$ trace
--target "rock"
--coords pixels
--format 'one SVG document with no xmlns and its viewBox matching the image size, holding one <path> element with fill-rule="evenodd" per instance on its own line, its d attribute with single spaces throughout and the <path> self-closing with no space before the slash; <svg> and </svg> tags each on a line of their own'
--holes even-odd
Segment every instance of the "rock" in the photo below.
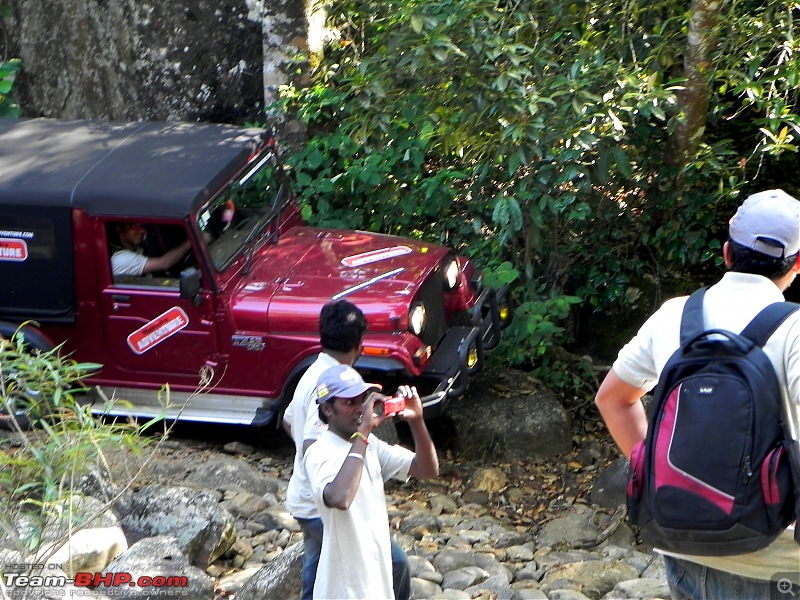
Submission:
<svg viewBox="0 0 800 600">
<path fill-rule="evenodd" d="M 488 572 L 476 566 L 469 566 L 444 573 L 442 588 L 452 588 L 460 590 L 464 590 L 488 579 L 490 575 Z"/>
<path fill-rule="evenodd" d="M 405 533 L 410 534 L 420 540 L 424 535 L 433 532 L 438 532 L 440 529 L 440 525 L 436 516 L 426 511 L 418 511 L 409 515 L 401 521 L 400 530 Z"/>
<path fill-rule="evenodd" d="M 221 501 L 221 506 L 227 510 L 233 517 L 248 519 L 270 508 L 270 504 L 263 498 L 247 491 L 236 494 L 232 498 Z"/>
<path fill-rule="evenodd" d="M 209 495 L 204 492 L 181 487 L 169 487 L 156 484 L 145 486 L 132 496 L 131 512 L 122 519 L 123 529 L 133 535 L 157 536 L 162 535 L 174 536 L 191 563 L 205 568 L 230 548 L 237 537 L 232 517 Z"/>
<path fill-rule="evenodd" d="M 435 494 L 430 499 L 430 507 L 431 513 L 435 515 L 448 514 L 452 514 L 456 512 L 458 506 L 451 496 L 442 494 Z"/>
<path fill-rule="evenodd" d="M 617 598 L 634 599 L 643 598 L 656 599 L 661 598 L 666 599 L 670 598 L 670 593 L 668 583 L 662 579 L 642 578 L 627 580 L 617 583 L 611 592 L 604 597 L 608 599 Z"/>
<path fill-rule="evenodd" d="M 492 381 L 492 385 L 507 388 L 507 397 L 488 402 L 486 397 L 492 395 L 492 390 L 468 395 L 459 402 L 459 410 L 450 413 L 458 433 L 457 449 L 469 456 L 484 456 L 490 453 L 502 452 L 504 460 L 528 459 L 532 456 L 554 456 L 569 452 L 573 446 L 569 415 L 552 393 L 532 382 L 527 386 L 523 385 L 530 379 L 527 374 L 512 370 L 507 370 L 498 375 L 498 380 Z M 498 402 L 502 403 L 502 410 L 498 410 Z"/>
<path fill-rule="evenodd" d="M 217 594 L 223 594 L 228 597 L 233 596 L 238 593 L 247 581 L 260 570 L 260 567 L 251 567 L 219 578 L 216 583 L 215 588 Z"/>
<path fill-rule="evenodd" d="M 598 599 L 613 589 L 617 583 L 638 577 L 636 570 L 620 561 L 613 561 L 609 562 L 597 560 L 574 563 L 555 567 L 547 573 L 541 583 L 544 591 L 559 589 L 563 586 L 562 581 L 575 582 L 580 582 L 580 592 L 591 598 Z"/>
<path fill-rule="evenodd" d="M 226 453 L 236 455 L 242 455 L 249 456 L 255 454 L 255 449 L 253 446 L 237 441 L 236 441 L 225 444 L 222 449 Z"/>
<path fill-rule="evenodd" d="M 59 563 L 69 577 L 74 577 L 76 572 L 98 573 L 104 570 L 109 563 L 129 547 L 125 535 L 119 526 L 113 527 L 89 528 L 78 530 L 71 535 L 69 540 L 47 559 L 49 563 Z"/>
<path fill-rule="evenodd" d="M 46 5 L 39 0 L 17 0 L 8 32 L 30 76 L 26 78 L 21 103 L 31 114 L 67 118 L 105 118 L 113 120 L 155 120 L 237 122 L 262 119 L 266 88 L 285 82 L 286 48 L 295 46 L 295 52 L 306 46 L 307 21 L 303 11 L 289 6 L 273 6 L 268 12 L 244 0 L 234 0 L 223 7 L 207 0 L 145 3 L 121 0 L 112 3 L 58 0 Z"/>
<path fill-rule="evenodd" d="M 96 587 L 100 592 L 107 589 L 117 598 L 137 598 L 146 599 L 151 597 L 152 589 L 143 586 L 113 585 L 113 574 L 130 575 L 131 581 L 136 582 L 141 577 L 155 578 L 163 576 L 177 585 L 163 587 L 180 593 L 188 598 L 211 598 L 213 594 L 213 580 L 201 570 L 191 565 L 174 537 L 157 536 L 140 540 L 111 562 L 102 575 L 109 576 L 109 581 Z M 174 578 L 186 578 L 178 580 Z"/>
<path fill-rule="evenodd" d="M 476 490 L 484 492 L 494 493 L 503 491 L 508 486 L 508 479 L 503 471 L 496 468 L 489 467 L 479 469 L 469 482 Z"/>
<path fill-rule="evenodd" d="M 206 460 L 200 461 L 179 461 L 162 458 L 154 461 L 151 470 L 151 474 L 174 481 L 180 481 L 182 486 L 204 489 L 222 489 L 226 487 L 241 492 L 248 492 L 256 494 L 274 493 L 285 490 L 288 485 L 288 479 L 284 481 L 269 476 L 254 467 L 246 460 L 225 455 L 213 455 Z"/>
<path fill-rule="evenodd" d="M 510 586 L 508 580 L 498 574 L 490 577 L 479 584 L 470 587 L 464 590 L 474 598 L 487 597 L 491 597 L 497 600 L 511 600 L 514 595 L 514 591 Z"/>
<path fill-rule="evenodd" d="M 506 560 L 510 562 L 528 562 L 533 560 L 533 550 L 529 547 L 521 545 L 514 546 L 511 546 L 506 549 Z"/>
<path fill-rule="evenodd" d="M 598 475 L 592 487 L 590 494 L 590 499 L 592 503 L 605 508 L 615 508 L 626 503 L 626 492 L 628 480 L 629 460 L 623 456 L 614 461 L 610 466 L 601 470 Z"/>
<path fill-rule="evenodd" d="M 544 525 L 537 536 L 537 545 L 542 546 L 554 546 L 562 544 L 581 544 L 596 538 L 600 533 L 599 529 L 590 522 L 594 512 L 587 508 L 579 505 L 572 508 L 567 515 L 556 519 Z"/>
<path fill-rule="evenodd" d="M 468 551 L 448 550 L 443 550 L 437 554 L 432 563 L 438 572 L 447 573 L 462 568 L 476 565 L 476 560 L 475 555 Z"/>
<path fill-rule="evenodd" d="M 301 588 L 301 570 L 303 551 L 302 542 L 288 548 L 281 554 L 259 570 L 247 580 L 236 595 L 236 600 L 248 600 L 281 599 L 296 598 L 300 596 Z"/>
<path fill-rule="evenodd" d="M 426 600 L 434 597 L 438 597 L 442 592 L 441 587 L 434 582 L 416 577 L 411 577 L 411 600 Z"/>
</svg>

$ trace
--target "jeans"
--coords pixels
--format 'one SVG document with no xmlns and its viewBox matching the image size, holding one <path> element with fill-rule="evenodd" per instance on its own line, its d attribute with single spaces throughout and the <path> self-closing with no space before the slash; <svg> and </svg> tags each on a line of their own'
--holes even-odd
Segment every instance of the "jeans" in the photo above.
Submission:
<svg viewBox="0 0 800 600">
<path fill-rule="evenodd" d="M 793 586 L 789 589 L 777 587 L 779 582 L 747 578 L 694 563 L 686 560 L 664 555 L 667 579 L 673 600 L 765 600 L 778 599 L 795 600 L 800 594 L 800 586 Z"/>
<path fill-rule="evenodd" d="M 297 520 L 304 534 L 304 554 L 302 568 L 302 600 L 313 600 L 313 589 L 322 546 L 323 526 L 321 518 L 309 519 L 298 519 Z M 394 539 L 391 539 L 391 554 L 393 577 L 393 585 L 395 600 L 409 600 L 411 594 L 410 569 L 408 558 L 403 550 Z"/>
</svg>

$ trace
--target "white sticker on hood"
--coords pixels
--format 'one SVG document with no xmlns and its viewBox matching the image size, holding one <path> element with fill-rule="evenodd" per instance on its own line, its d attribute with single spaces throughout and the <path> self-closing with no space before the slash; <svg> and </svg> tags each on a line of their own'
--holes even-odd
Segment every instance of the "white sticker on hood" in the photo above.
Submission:
<svg viewBox="0 0 800 600">
<path fill-rule="evenodd" d="M 407 246 L 396 246 L 368 252 L 343 258 L 340 263 L 348 267 L 356 267 L 377 262 L 410 253 L 414 250 Z"/>
</svg>

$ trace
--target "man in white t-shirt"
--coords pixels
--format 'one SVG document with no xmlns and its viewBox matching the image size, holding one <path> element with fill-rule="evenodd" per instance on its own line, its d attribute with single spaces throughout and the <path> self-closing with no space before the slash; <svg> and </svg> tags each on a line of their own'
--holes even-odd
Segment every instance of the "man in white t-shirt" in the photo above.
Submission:
<svg viewBox="0 0 800 600">
<path fill-rule="evenodd" d="M 361 310 L 345 299 L 325 304 L 321 310 L 319 328 L 322 351 L 299 380 L 292 399 L 284 413 L 283 426 L 293 439 L 296 450 L 292 475 L 288 485 L 286 502 L 287 510 L 298 521 L 304 534 L 304 555 L 302 569 L 302 600 L 311 600 L 323 539 L 323 524 L 312 495 L 310 485 L 303 462 L 305 452 L 327 428 L 320 420 L 314 393 L 320 375 L 330 367 L 341 364 L 353 366 L 360 354 L 362 339 L 367 330 L 367 322 Z M 396 600 L 408 600 L 410 593 L 410 568 L 407 555 L 393 539 L 391 549 Z"/>
<path fill-rule="evenodd" d="M 739 332 L 767 305 L 784 300 L 783 293 L 800 273 L 800 202 L 780 190 L 770 190 L 749 196 L 729 222 L 729 238 L 723 248 L 723 257 L 729 272 L 706 292 L 703 305 L 703 318 L 706 329 L 722 329 Z M 794 539 L 794 527 L 789 527 L 769 546 L 755 552 L 724 557 L 664 554 L 672 599 L 718 598 L 726 600 L 799 596 L 800 592 L 800 548 Z M 648 425 L 641 397 L 655 385 L 668 359 L 679 348 L 681 315 L 687 296 L 669 300 L 649 318 L 632 340 L 624 346 L 597 393 L 596 404 L 612 436 L 624 454 L 629 457 L 635 445 L 645 438 Z M 782 390 L 782 410 L 792 452 L 800 454 L 800 312 L 796 311 L 775 331 L 763 348 L 774 368 Z M 735 447 L 737 440 L 731 440 L 731 449 Z"/>
<path fill-rule="evenodd" d="M 122 248 L 114 253 L 111 258 L 112 272 L 113 276 L 140 276 L 155 272 L 167 270 L 184 257 L 191 247 L 188 239 L 172 249 L 157 257 L 149 257 L 144 255 L 141 247 L 146 233 L 145 227 L 140 223 L 121 223 L 116 226 L 119 241 Z"/>
<path fill-rule="evenodd" d="M 429 478 L 438 476 L 438 456 L 423 419 L 422 403 L 415 389 L 401 385 L 398 392 L 405 400 L 405 408 L 396 415 L 408 423 L 414 442 L 415 451 L 388 444 L 370 433 L 393 414 L 375 415 L 374 404 L 386 398 L 376 393 L 374 384 L 365 383 L 358 372 L 348 365 L 338 365 L 323 371 L 315 390 L 321 419 L 329 426 L 306 451 L 304 462 L 315 501 L 324 525 L 323 543 L 313 597 L 340 600 L 355 599 L 394 600 L 389 528 L 384 487 L 384 482 L 390 478 L 405 479 L 409 477 Z"/>
</svg>

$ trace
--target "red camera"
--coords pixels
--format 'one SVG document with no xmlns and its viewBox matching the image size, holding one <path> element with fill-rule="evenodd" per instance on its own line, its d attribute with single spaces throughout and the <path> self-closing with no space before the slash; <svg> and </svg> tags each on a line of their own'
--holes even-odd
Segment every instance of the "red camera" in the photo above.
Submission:
<svg viewBox="0 0 800 600">
<path fill-rule="evenodd" d="M 395 414 L 400 412 L 405 409 L 405 398 L 401 396 L 395 396 L 387 399 L 383 401 L 383 410 L 384 414 Z"/>
</svg>

